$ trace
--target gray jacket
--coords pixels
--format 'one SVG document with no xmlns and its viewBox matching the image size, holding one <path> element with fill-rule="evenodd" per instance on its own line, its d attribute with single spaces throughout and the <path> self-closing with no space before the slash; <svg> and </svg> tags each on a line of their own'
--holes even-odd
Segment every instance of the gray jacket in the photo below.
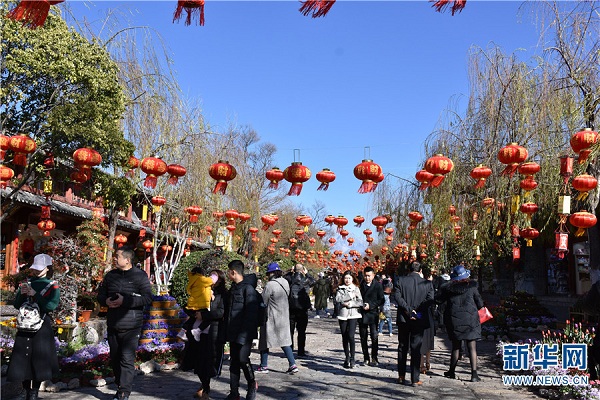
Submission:
<svg viewBox="0 0 600 400">
<path fill-rule="evenodd" d="M 362 315 L 359 310 L 363 307 L 363 300 L 358 286 L 352 284 L 348 286 L 344 285 L 339 286 L 336 294 L 335 301 L 340 304 L 340 309 L 338 315 L 338 320 L 361 319 Z"/>
</svg>

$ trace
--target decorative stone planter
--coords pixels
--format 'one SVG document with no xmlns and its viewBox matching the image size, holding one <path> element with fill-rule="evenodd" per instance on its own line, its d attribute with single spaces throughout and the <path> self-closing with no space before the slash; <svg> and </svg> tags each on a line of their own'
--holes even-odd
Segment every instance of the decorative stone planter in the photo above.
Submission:
<svg viewBox="0 0 600 400">
<path fill-rule="evenodd" d="M 170 317 L 175 317 L 179 315 L 179 310 L 177 309 L 152 309 L 150 310 L 149 311 L 149 315 L 153 316 Z"/>
<path fill-rule="evenodd" d="M 153 301 L 152 304 L 152 308 L 162 309 L 166 309 L 174 307 L 176 304 L 176 300 L 169 300 L 167 301 Z"/>
</svg>

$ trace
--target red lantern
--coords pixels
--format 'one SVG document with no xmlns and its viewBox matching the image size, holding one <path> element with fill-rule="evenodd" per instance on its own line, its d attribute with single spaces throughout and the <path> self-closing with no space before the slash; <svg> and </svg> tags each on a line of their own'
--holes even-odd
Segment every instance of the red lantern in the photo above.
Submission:
<svg viewBox="0 0 600 400">
<path fill-rule="evenodd" d="M 331 246 L 332 246 L 336 243 L 336 239 L 332 237 L 331 238 L 330 237 L 328 241 L 330 245 Z"/>
<path fill-rule="evenodd" d="M 8 148 L 15 153 L 13 160 L 13 164 L 20 166 L 25 166 L 27 162 L 27 158 L 28 154 L 34 152 L 37 146 L 36 142 L 25 134 L 21 134 L 19 135 L 10 137 L 8 144 Z"/>
<path fill-rule="evenodd" d="M 182 12 L 185 11 L 187 15 L 185 21 L 185 25 L 188 26 L 191 24 L 192 17 L 195 16 L 198 18 L 198 22 L 200 26 L 203 26 L 205 21 L 204 12 L 205 0 L 178 0 L 177 7 L 173 17 L 173 22 L 180 20 L 182 16 Z"/>
<path fill-rule="evenodd" d="M 347 239 L 348 246 L 352 246 L 352 245 L 355 241 L 355 239 L 350 237 L 350 238 Z"/>
<path fill-rule="evenodd" d="M 409 213 L 408 216 L 411 221 L 409 228 L 410 230 L 414 230 L 420 221 L 422 221 L 423 217 L 420 213 L 416 211 L 413 211 Z"/>
<path fill-rule="evenodd" d="M 284 179 L 292 184 L 287 196 L 300 195 L 301 191 L 302 191 L 303 183 L 309 180 L 311 176 L 311 170 L 305 166 L 303 166 L 301 162 L 294 162 L 284 170 Z"/>
<path fill-rule="evenodd" d="M 167 171 L 167 164 L 159 158 L 153 157 L 147 157 L 142 160 L 140 167 L 143 172 L 147 174 L 144 182 L 144 186 L 152 189 L 156 187 L 157 181 L 157 177 L 164 175 Z"/>
<path fill-rule="evenodd" d="M 376 182 L 380 182 L 379 178 L 380 180 L 382 174 L 382 170 L 380 166 L 371 160 L 365 159 L 359 164 L 354 168 L 354 174 L 356 178 L 362 181 L 362 183 L 357 193 L 366 193 L 374 191 L 376 187 Z"/>
<path fill-rule="evenodd" d="M 233 233 L 236 229 L 236 226 L 231 224 L 230 224 L 226 226 L 226 228 L 229 232 L 231 237 L 232 235 L 233 237 Z"/>
<path fill-rule="evenodd" d="M 3 189 L 7 187 L 7 183 L 14 177 L 14 171 L 10 168 L 3 165 L 0 165 L 0 188 L 4 188 Z"/>
<path fill-rule="evenodd" d="M 538 237 L 539 236 L 539 232 L 537 229 L 530 227 L 523 229 L 520 232 L 521 237 L 523 237 L 526 241 L 528 247 L 532 247 L 532 240 Z"/>
<path fill-rule="evenodd" d="M 372 236 L 372 230 L 368 229 L 364 229 L 366 230 L 363 230 L 363 234 L 368 238 L 371 234 Z"/>
<path fill-rule="evenodd" d="M 375 227 L 376 225 L 377 232 L 382 232 L 385 226 L 388 222 L 387 218 L 383 216 L 378 216 L 372 219 L 372 223 Z"/>
<path fill-rule="evenodd" d="M 203 211 L 201 207 L 192 205 L 184 209 L 186 210 L 183 210 L 189 214 L 189 221 L 190 223 L 194 223 L 198 222 L 198 218 L 200 214 L 201 215 Z"/>
<path fill-rule="evenodd" d="M 531 219 L 533 214 L 537 212 L 539 207 L 535 203 L 531 202 L 527 202 L 523 204 L 519 208 L 522 213 L 527 214 L 528 218 Z"/>
<path fill-rule="evenodd" d="M 325 168 L 316 174 L 316 178 L 321 184 L 318 188 L 317 190 L 322 190 L 326 191 L 328 188 L 330 183 L 334 181 L 336 177 L 334 172 L 326 168 Z"/>
<path fill-rule="evenodd" d="M 227 182 L 232 180 L 236 177 L 237 173 L 236 169 L 230 164 L 226 161 L 219 160 L 218 163 L 212 164 L 209 168 L 209 174 L 213 179 L 217 181 L 213 193 L 225 194 L 227 186 Z"/>
<path fill-rule="evenodd" d="M 304 231 L 303 229 L 296 229 L 294 233 L 298 238 L 302 238 L 303 237 L 305 232 Z"/>
<path fill-rule="evenodd" d="M 423 190 L 427 189 L 430 185 L 430 182 L 433 180 L 434 176 L 433 174 L 424 169 L 422 169 L 416 173 L 415 178 L 417 181 L 421 183 L 419 190 Z"/>
<path fill-rule="evenodd" d="M 100 154 L 96 150 L 89 148 L 81 148 L 76 150 L 73 154 L 73 158 L 76 166 L 83 170 L 89 170 L 93 167 L 98 165 L 102 162 L 102 158 Z"/>
<path fill-rule="evenodd" d="M 207 226 L 203 229 L 209 234 L 211 234 L 213 230 L 214 229 L 210 226 Z"/>
<path fill-rule="evenodd" d="M 485 180 L 491 175 L 492 171 L 489 167 L 481 165 L 478 165 L 480 166 L 474 168 L 470 173 L 471 178 L 472 178 L 478 181 L 475 185 L 475 188 L 483 188 L 485 184 Z"/>
<path fill-rule="evenodd" d="M 126 242 L 127 244 L 127 238 L 125 235 L 121 234 L 120 234 L 116 236 L 115 235 L 114 241 L 118 244 L 118 248 L 122 247 Z"/>
<path fill-rule="evenodd" d="M 161 207 L 166 204 L 166 198 L 165 198 L 161 196 L 155 196 L 151 198 L 151 200 L 152 204 L 157 207 Z"/>
<path fill-rule="evenodd" d="M 296 217 L 296 221 L 298 224 L 298 225 L 303 227 L 304 228 L 304 232 L 308 232 L 308 228 L 313 222 L 312 218 L 310 216 L 306 215 L 300 215 Z"/>
<path fill-rule="evenodd" d="M 555 249 L 558 251 L 559 255 L 563 255 L 564 258 L 564 253 L 568 252 L 568 233 L 564 232 L 556 232 L 555 237 Z"/>
<path fill-rule="evenodd" d="M 323 230 L 318 230 L 316 233 L 318 237 L 322 239 L 326 234 L 327 233 Z"/>
<path fill-rule="evenodd" d="M 591 152 L 590 147 L 596 143 L 598 139 L 598 133 L 594 131 L 590 128 L 586 128 L 582 131 L 578 132 L 572 136 L 570 140 L 570 144 L 574 152 L 579 154 L 578 163 L 581 164 L 586 161 L 588 157 Z"/>
<path fill-rule="evenodd" d="M 528 151 L 524 147 L 520 146 L 516 143 L 511 143 L 500 150 L 498 154 L 498 158 L 500 162 L 507 165 L 503 171 L 501 175 L 508 175 L 512 177 L 517 169 L 518 165 L 524 161 L 528 156 Z"/>
<path fill-rule="evenodd" d="M 541 168 L 540 165 L 534 162 L 528 162 L 521 164 L 518 168 L 519 174 L 527 176 L 531 176 L 539 172 Z"/>
<path fill-rule="evenodd" d="M 240 213 L 238 214 L 238 218 L 242 224 L 248 221 L 251 217 L 251 215 L 247 213 Z"/>
<path fill-rule="evenodd" d="M 176 164 L 170 164 L 167 168 L 167 172 L 170 176 L 168 180 L 167 179 L 167 183 L 174 185 L 178 183 L 179 178 L 184 176 L 187 172 L 186 168 L 180 165 Z"/>
<path fill-rule="evenodd" d="M 316 239 L 311 237 L 310 239 L 309 237 L 309 242 L 310 246 L 314 246 L 316 242 Z"/>
<path fill-rule="evenodd" d="M 443 180 L 445 175 L 453 170 L 454 166 L 452 160 L 446 157 L 441 154 L 437 154 L 428 159 L 425 164 L 425 169 L 429 172 L 434 175 L 434 177 L 431 182 L 431 187 L 437 187 L 441 184 Z"/>
<path fill-rule="evenodd" d="M 393 239 L 393 236 L 389 235 L 385 237 L 385 239 L 388 245 L 392 243 Z"/>
<path fill-rule="evenodd" d="M 353 222 L 354 222 L 356 227 L 360 227 L 365 220 L 365 218 L 359 215 L 355 217 L 354 216 Z"/>
<path fill-rule="evenodd" d="M 579 192 L 580 192 L 576 199 L 577 200 L 585 200 L 588 196 L 588 192 L 596 188 L 598 184 L 597 178 L 587 174 L 583 174 L 579 175 L 573 179 L 572 184 L 573 188 Z"/>
<path fill-rule="evenodd" d="M 340 233 L 344 226 L 348 224 L 348 219 L 343 216 L 340 215 L 334 219 L 334 223 L 337 227 L 337 232 Z"/>
<path fill-rule="evenodd" d="M 150 252 L 153 247 L 153 242 L 150 240 L 144 240 L 146 241 L 142 242 L 142 246 L 144 247 L 146 252 Z"/>
<path fill-rule="evenodd" d="M 239 216 L 239 214 L 236 210 L 232 209 L 228 210 L 224 213 L 225 218 L 231 223 L 229 224 L 234 224 L 234 220 Z"/>
<path fill-rule="evenodd" d="M 9 145 L 10 137 L 0 134 L 0 161 L 3 161 L 5 157 L 6 151 L 9 150 Z"/>
<path fill-rule="evenodd" d="M 261 221 L 263 222 L 263 226 L 262 229 L 264 230 L 268 230 L 270 226 L 272 226 L 276 223 L 277 219 L 276 216 L 275 216 L 271 214 L 266 214 L 261 217 Z"/>
<path fill-rule="evenodd" d="M 324 219 L 325 222 L 330 226 L 334 223 L 335 219 L 336 218 L 332 215 L 327 215 Z"/>
<path fill-rule="evenodd" d="M 284 179 L 284 173 L 279 168 L 275 167 L 271 168 L 273 169 L 267 171 L 265 175 L 266 175 L 266 180 L 267 178 L 270 182 L 269 186 L 267 187 L 274 189 L 278 189 L 279 182 Z"/>
<path fill-rule="evenodd" d="M 493 198 L 491 198 L 487 197 L 489 198 L 484 198 L 481 203 L 483 207 L 487 209 L 487 211 L 485 212 L 489 213 L 491 212 L 493 207 L 495 203 L 495 199 Z"/>
<path fill-rule="evenodd" d="M 90 175 L 83 171 L 75 171 L 70 174 L 70 179 L 78 184 L 81 184 L 89 180 L 90 176 Z"/>
<path fill-rule="evenodd" d="M 574 226 L 578 228 L 575 234 L 577 236 L 581 236 L 585 233 L 585 229 L 592 227 L 596 224 L 597 220 L 595 215 L 586 211 L 581 211 L 573 214 L 569 217 L 569 222 Z"/>
<path fill-rule="evenodd" d="M 524 196 L 527 196 L 529 192 L 537 188 L 538 184 L 531 176 L 527 177 L 527 178 L 520 181 L 520 188 L 524 190 L 526 192 Z"/>
<path fill-rule="evenodd" d="M 141 163 L 139 159 L 132 155 L 131 155 L 126 163 L 126 166 L 132 170 L 139 168 Z"/>
<path fill-rule="evenodd" d="M 369 247 L 371 245 L 374 240 L 374 238 L 370 236 L 365 239 L 368 243 Z"/>
<path fill-rule="evenodd" d="M 280 229 L 276 229 L 272 231 L 272 234 L 278 239 L 282 232 Z"/>
<path fill-rule="evenodd" d="M 466 0 L 437 0 L 433 5 L 437 12 L 443 12 L 452 2 L 451 12 L 454 16 L 456 12 L 460 13 L 462 10 L 466 5 Z"/>
<path fill-rule="evenodd" d="M 448 213 L 452 216 L 455 215 L 456 211 L 456 207 L 454 205 L 450 205 L 448 209 Z"/>
<path fill-rule="evenodd" d="M 339 232 L 343 239 L 345 239 L 349 234 L 349 232 L 347 230 L 343 229 Z"/>
<path fill-rule="evenodd" d="M 55 230 L 56 225 L 52 220 L 48 219 L 46 220 L 42 220 L 38 222 L 37 226 L 39 230 L 43 231 L 43 236 L 50 236 L 50 230 L 51 232 L 54 228 Z"/>
</svg>

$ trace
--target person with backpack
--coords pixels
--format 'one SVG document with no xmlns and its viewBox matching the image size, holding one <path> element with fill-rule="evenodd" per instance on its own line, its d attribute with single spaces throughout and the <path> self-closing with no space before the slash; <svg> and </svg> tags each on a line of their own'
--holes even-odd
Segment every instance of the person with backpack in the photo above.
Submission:
<svg viewBox="0 0 600 400">
<path fill-rule="evenodd" d="M 225 400 L 239 400 L 240 370 L 243 370 L 248 386 L 246 400 L 255 400 L 258 386 L 250 359 L 252 341 L 258 337 L 259 315 L 259 308 L 262 303 L 261 295 L 256 291 L 257 278 L 255 274 L 244 275 L 244 263 L 239 260 L 233 260 L 228 265 L 228 277 L 232 283 L 229 292 L 229 308 L 227 318 L 227 338 L 230 344 L 230 392 Z"/>
<path fill-rule="evenodd" d="M 292 349 L 293 345 L 294 330 L 298 329 L 298 337 L 297 339 L 298 347 L 297 357 L 306 357 L 306 351 L 305 347 L 306 339 L 306 331 L 308 323 L 308 311 L 311 307 L 311 301 L 309 295 L 311 288 L 315 283 L 315 280 L 307 273 L 307 269 L 301 264 L 297 264 L 290 273 L 286 274 L 286 278 L 290 285 L 289 311 L 290 313 L 290 331 L 292 339 Z"/>
<path fill-rule="evenodd" d="M 58 307 L 60 299 L 60 292 L 56 282 L 47 278 L 49 268 L 52 264 L 52 258 L 46 254 L 38 254 L 29 269 L 33 275 L 27 282 L 23 282 L 17 290 L 14 305 L 19 311 L 17 322 L 18 331 L 15 338 L 13 350 L 8 367 L 7 378 L 8 382 L 21 382 L 24 389 L 19 398 L 23 400 L 37 400 L 40 386 L 42 381 L 50 380 L 59 373 L 59 367 L 52 325 L 52 318 L 47 314 Z"/>
<path fill-rule="evenodd" d="M 259 347 L 261 358 L 260 366 L 256 369 L 258 373 L 268 373 L 268 359 L 269 349 L 280 347 L 288 359 L 289 367 L 286 373 L 290 374 L 294 374 L 298 372 L 291 346 L 292 341 L 290 333 L 289 320 L 289 299 L 290 289 L 287 280 L 282 277 L 282 272 L 278 264 L 274 262 L 267 266 L 267 274 L 268 280 L 262 293 L 263 301 L 266 306 L 267 316 L 265 325 L 261 327 L 260 332 Z"/>
</svg>

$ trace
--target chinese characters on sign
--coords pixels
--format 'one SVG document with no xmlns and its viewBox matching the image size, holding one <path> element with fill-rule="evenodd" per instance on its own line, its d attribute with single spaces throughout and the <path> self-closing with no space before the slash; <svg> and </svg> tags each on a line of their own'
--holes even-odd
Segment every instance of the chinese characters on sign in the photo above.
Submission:
<svg viewBox="0 0 600 400">
<path fill-rule="evenodd" d="M 530 366 L 546 369 L 560 366 L 564 369 L 568 369 L 572 368 L 582 370 L 587 370 L 587 345 L 576 343 L 562 343 L 562 354 L 559 350 L 558 344 L 536 344 L 530 351 L 529 344 L 507 344 L 503 346 L 502 356 L 503 358 L 503 369 L 509 371 L 528 370 Z M 561 355 L 562 363 L 559 360 L 559 352 Z"/>
</svg>

